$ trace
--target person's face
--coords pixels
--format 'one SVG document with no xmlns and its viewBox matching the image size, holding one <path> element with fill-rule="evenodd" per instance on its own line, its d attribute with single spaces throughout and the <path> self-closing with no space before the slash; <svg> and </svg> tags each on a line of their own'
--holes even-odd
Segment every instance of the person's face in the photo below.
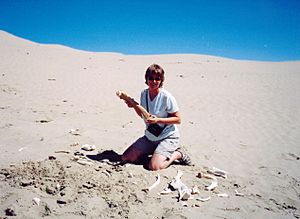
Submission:
<svg viewBox="0 0 300 219">
<path fill-rule="evenodd" d="M 158 75 L 154 74 L 152 75 L 150 75 L 147 80 L 147 81 L 149 88 L 154 89 L 158 89 L 160 87 L 161 79 Z"/>
</svg>

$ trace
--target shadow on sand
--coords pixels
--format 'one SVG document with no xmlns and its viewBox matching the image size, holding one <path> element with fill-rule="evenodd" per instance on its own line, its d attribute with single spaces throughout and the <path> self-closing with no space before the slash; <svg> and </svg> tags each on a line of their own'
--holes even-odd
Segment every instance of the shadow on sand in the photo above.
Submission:
<svg viewBox="0 0 300 219">
<path fill-rule="evenodd" d="M 117 153 L 113 150 L 107 150 L 95 155 L 86 155 L 89 159 L 101 162 L 104 162 L 111 165 L 123 165 L 126 163 L 121 160 L 121 155 Z M 151 158 L 152 157 L 145 157 L 141 159 L 137 162 L 133 164 L 136 165 L 141 165 L 146 169 L 148 169 L 148 164 Z"/>
<path fill-rule="evenodd" d="M 108 160 L 110 162 L 114 162 L 112 163 L 117 162 L 115 163 L 120 162 L 121 162 L 121 155 L 112 150 L 106 150 L 98 154 L 94 155 L 87 155 L 88 158 L 96 161 L 106 161 Z"/>
</svg>

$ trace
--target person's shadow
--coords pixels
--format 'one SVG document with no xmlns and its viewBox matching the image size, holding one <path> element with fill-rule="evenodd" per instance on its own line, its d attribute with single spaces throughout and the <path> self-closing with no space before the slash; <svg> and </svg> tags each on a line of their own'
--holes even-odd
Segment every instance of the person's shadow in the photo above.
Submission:
<svg viewBox="0 0 300 219">
<path fill-rule="evenodd" d="M 94 155 L 85 155 L 90 159 L 101 162 L 101 161 L 108 160 L 108 161 L 113 163 L 117 163 L 122 161 L 121 159 L 121 155 L 112 150 L 106 150 L 98 154 Z"/>
<path fill-rule="evenodd" d="M 107 163 L 111 165 L 122 165 L 126 164 L 122 161 L 121 156 L 123 156 L 117 153 L 113 150 L 106 150 L 104 151 L 99 153 L 95 155 L 86 155 L 89 159 L 101 162 L 103 162 Z M 144 158 L 133 164 L 138 165 L 143 165 L 145 169 L 148 169 L 148 165 L 150 158 L 148 157 L 144 157 Z"/>
</svg>

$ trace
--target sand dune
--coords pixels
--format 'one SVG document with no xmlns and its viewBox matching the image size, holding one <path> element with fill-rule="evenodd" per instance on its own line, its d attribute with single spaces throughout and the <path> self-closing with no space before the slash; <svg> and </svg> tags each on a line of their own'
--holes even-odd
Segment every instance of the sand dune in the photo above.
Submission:
<svg viewBox="0 0 300 219">
<path fill-rule="evenodd" d="M 0 196 L 0 218 L 4 218 L 11 208 L 18 218 L 35 218 L 45 216 L 52 218 L 192 218 L 248 218 L 300 218 L 300 176 L 299 172 L 300 142 L 300 62 L 265 62 L 238 60 L 202 55 L 181 54 L 169 55 L 149 55 L 142 56 L 113 53 L 98 53 L 81 51 L 59 45 L 44 45 L 25 40 L 0 31 Z M 147 194 L 141 190 L 154 182 L 157 173 L 146 170 L 142 165 L 114 166 L 100 160 L 107 157 L 112 161 L 122 153 L 130 143 L 143 134 L 144 123 L 116 97 L 115 90 L 124 90 L 138 100 L 141 89 L 145 88 L 144 73 L 147 67 L 153 63 L 160 64 L 166 71 L 165 88 L 174 94 L 178 102 L 183 120 L 180 126 L 181 142 L 193 159 L 195 166 L 189 167 L 174 165 L 158 173 L 162 176 L 161 184 Z M 188 187 L 199 186 L 200 194 L 194 195 L 194 199 L 186 201 L 187 207 L 178 202 L 176 192 L 166 195 L 159 195 L 176 174 L 178 168 L 184 172 L 183 181 Z M 215 166 L 228 172 L 228 179 L 218 178 L 218 187 L 213 191 L 206 191 L 205 187 L 211 181 L 196 177 L 199 172 Z M 76 152 L 82 154 L 92 165 L 84 166 L 71 159 Z M 95 145 L 97 149 L 88 153 L 80 149 L 83 144 Z M 210 201 L 200 202 L 195 198 L 212 196 Z M 32 201 L 36 196 L 42 201 L 38 205 Z M 218 197 L 217 193 L 227 193 L 229 197 Z M 76 135 L 70 133 L 70 129 L 78 129 Z M 236 197 L 235 190 L 245 195 Z"/>
</svg>

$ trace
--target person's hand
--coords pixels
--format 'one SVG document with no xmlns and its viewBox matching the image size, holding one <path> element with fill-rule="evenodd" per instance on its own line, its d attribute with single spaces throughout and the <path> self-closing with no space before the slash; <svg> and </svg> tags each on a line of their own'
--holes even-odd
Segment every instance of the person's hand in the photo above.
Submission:
<svg viewBox="0 0 300 219">
<path fill-rule="evenodd" d="M 129 108 L 132 108 L 133 106 L 130 102 L 125 100 L 125 102 Z"/>
<path fill-rule="evenodd" d="M 145 121 L 149 124 L 154 124 L 158 123 L 159 119 L 159 118 L 154 115 L 150 115 L 152 116 L 150 117 Z"/>
</svg>

